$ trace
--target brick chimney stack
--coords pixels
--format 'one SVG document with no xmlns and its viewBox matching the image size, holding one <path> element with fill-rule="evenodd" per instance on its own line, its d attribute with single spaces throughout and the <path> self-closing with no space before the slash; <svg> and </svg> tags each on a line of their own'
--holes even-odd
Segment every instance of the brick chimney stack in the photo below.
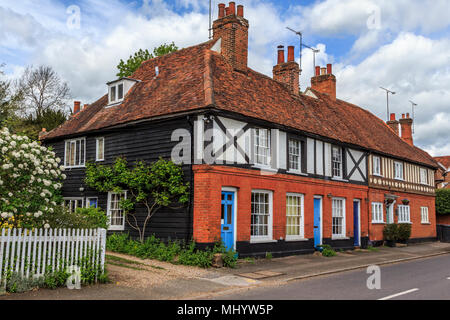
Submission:
<svg viewBox="0 0 450 320">
<path fill-rule="evenodd" d="M 400 121 L 396 120 L 396 116 L 395 113 L 391 113 L 390 116 L 390 121 L 387 122 L 387 125 L 399 136 L 400 136 L 399 127 L 399 122 Z"/>
<path fill-rule="evenodd" d="M 336 100 L 336 77 L 332 73 L 332 65 L 328 64 L 326 68 L 316 67 L 315 76 L 311 80 L 311 88 L 322 93 L 328 94 L 332 100 Z"/>
<path fill-rule="evenodd" d="M 298 95 L 300 91 L 299 80 L 299 76 L 300 70 L 299 63 L 295 62 L 294 51 L 294 46 L 288 46 L 288 58 L 286 63 L 284 59 L 285 57 L 284 46 L 279 45 L 278 48 L 278 55 L 277 64 L 273 68 L 273 79 L 282 83 L 286 85 L 291 92 Z"/>
<path fill-rule="evenodd" d="M 248 34 L 249 22 L 244 17 L 244 8 L 241 4 L 237 6 L 237 14 L 235 2 L 230 2 L 228 8 L 222 3 L 218 5 L 219 8 L 218 19 L 213 22 L 213 39 L 216 40 L 221 39 L 221 54 L 225 57 L 235 70 L 243 72 L 247 72 L 248 52 Z"/>
<path fill-rule="evenodd" d="M 73 113 L 74 115 L 78 113 L 79 111 L 80 113 L 81 103 L 80 101 L 74 101 L 74 108 Z"/>
<path fill-rule="evenodd" d="M 412 125 L 413 121 L 410 117 L 409 113 L 407 113 L 405 118 L 405 114 L 402 114 L 402 119 L 400 119 L 401 132 L 401 136 L 403 140 L 412 146 L 414 145 L 413 141 L 412 132 Z"/>
</svg>

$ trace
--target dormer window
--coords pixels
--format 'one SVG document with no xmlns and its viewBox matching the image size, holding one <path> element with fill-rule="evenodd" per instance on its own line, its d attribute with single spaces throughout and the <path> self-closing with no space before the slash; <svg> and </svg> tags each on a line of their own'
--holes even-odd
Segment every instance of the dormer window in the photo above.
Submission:
<svg viewBox="0 0 450 320">
<path fill-rule="evenodd" d="M 136 82 L 140 82 L 137 80 L 129 78 L 122 78 L 108 83 L 107 84 L 109 88 L 109 92 L 108 97 L 109 95 L 109 101 L 108 105 L 114 105 L 119 103 L 123 101 L 126 95 Z"/>
</svg>

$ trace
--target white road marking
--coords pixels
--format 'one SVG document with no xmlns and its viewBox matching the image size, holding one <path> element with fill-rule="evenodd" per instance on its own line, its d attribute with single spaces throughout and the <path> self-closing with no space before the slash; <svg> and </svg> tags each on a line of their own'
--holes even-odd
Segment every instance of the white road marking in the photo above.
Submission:
<svg viewBox="0 0 450 320">
<path fill-rule="evenodd" d="M 413 288 L 415 289 L 412 289 L 402 292 L 392 295 L 383 298 L 377 299 L 380 300 L 387 300 L 400 296 L 414 292 L 420 290 L 417 288 Z"/>
</svg>

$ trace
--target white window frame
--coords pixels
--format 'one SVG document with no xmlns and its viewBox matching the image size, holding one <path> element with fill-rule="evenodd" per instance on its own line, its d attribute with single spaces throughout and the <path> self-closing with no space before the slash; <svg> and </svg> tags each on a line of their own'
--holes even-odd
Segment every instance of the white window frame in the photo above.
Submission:
<svg viewBox="0 0 450 320">
<path fill-rule="evenodd" d="M 73 139 L 67 140 L 65 140 L 64 151 L 64 167 L 67 168 L 81 168 L 85 167 L 86 159 L 86 139 L 87 138 L 84 137 L 80 138 Z M 83 141 L 84 150 L 83 155 L 84 155 L 83 159 L 79 159 L 79 160 L 78 164 L 72 165 L 71 165 L 67 163 L 71 161 L 66 157 L 70 156 L 67 153 L 67 148 L 68 144 L 70 145 L 74 144 L 75 145 L 74 152 L 74 163 L 76 163 L 77 157 L 77 153 L 82 151 L 81 150 L 81 141 Z M 80 141 L 79 148 L 77 148 L 77 142 Z"/>
<path fill-rule="evenodd" d="M 302 141 L 294 138 L 289 138 L 288 141 L 288 159 L 289 171 L 291 172 L 298 173 L 302 173 Z M 293 149 L 292 147 L 291 149 L 291 143 L 298 143 L 298 154 L 292 153 Z M 291 161 L 291 156 L 294 157 L 298 157 L 298 160 L 296 164 L 294 161 Z M 295 163 L 298 168 L 294 168 Z"/>
<path fill-rule="evenodd" d="M 332 198 L 332 239 L 346 239 L 346 199 L 344 198 Z M 342 225 L 342 229 L 340 234 L 335 234 L 334 231 L 334 225 L 333 221 L 336 216 L 335 215 L 335 210 L 334 202 L 337 201 L 342 201 Z"/>
<path fill-rule="evenodd" d="M 332 146 L 331 155 L 331 164 L 332 174 L 333 178 L 343 179 L 343 151 L 342 147 L 336 146 Z M 340 161 L 335 161 L 334 155 L 334 151 L 337 150 L 338 150 L 340 155 Z M 335 164 L 339 164 L 340 168 L 339 169 L 339 175 L 336 175 L 335 169 Z"/>
<path fill-rule="evenodd" d="M 398 223 L 411 223 L 410 214 L 410 206 L 408 205 L 398 205 Z"/>
<path fill-rule="evenodd" d="M 96 161 L 104 161 L 105 159 L 105 138 L 103 137 L 99 137 L 97 138 L 96 139 Z M 99 156 L 99 141 L 102 140 L 103 142 L 102 146 L 103 146 L 102 154 L 103 156 L 101 159 Z"/>
<path fill-rule="evenodd" d="M 71 210 L 72 208 L 72 202 L 75 202 L 75 210 L 78 208 L 84 208 L 85 204 L 85 199 L 82 197 L 64 197 L 63 200 L 63 206 L 68 209 L 70 213 L 74 213 L 75 212 Z M 69 205 L 67 208 L 66 204 L 66 201 L 69 201 Z M 81 201 L 81 205 L 79 206 L 78 207 L 78 202 Z"/>
<path fill-rule="evenodd" d="M 111 199 L 112 195 L 124 195 L 124 199 L 128 198 L 127 197 L 127 191 L 123 191 L 119 192 L 108 192 L 107 205 L 107 214 L 109 222 L 109 226 L 108 230 L 117 231 L 124 231 L 125 227 L 125 220 L 126 218 L 122 211 L 123 218 L 123 222 L 122 225 L 112 225 L 111 220 Z"/>
<path fill-rule="evenodd" d="M 394 179 L 399 180 L 404 180 L 404 166 L 403 162 L 395 161 L 394 164 Z"/>
<path fill-rule="evenodd" d="M 304 239 L 304 196 L 303 194 L 293 193 L 287 193 L 286 196 L 286 240 L 299 240 Z M 288 215 L 289 213 L 289 209 L 288 198 L 298 198 L 299 202 L 299 205 L 295 207 L 299 207 L 300 215 L 299 225 L 289 225 L 288 222 L 288 217 L 298 217 L 298 215 Z M 299 234 L 295 235 L 287 235 L 289 226 L 299 227 Z"/>
<path fill-rule="evenodd" d="M 420 168 L 420 183 L 424 185 L 428 185 L 428 173 L 427 169 L 424 168 Z"/>
<path fill-rule="evenodd" d="M 265 167 L 270 168 L 271 164 L 271 131 L 270 129 L 260 128 L 255 128 L 253 129 L 254 139 L 253 143 L 254 145 L 254 162 L 256 166 Z M 266 132 L 267 145 L 263 145 L 256 143 L 261 140 L 260 137 L 260 132 Z M 259 161 L 259 157 L 264 158 L 266 159 L 266 163 L 262 162 Z M 261 153 L 261 149 L 265 153 L 265 154 Z"/>
<path fill-rule="evenodd" d="M 109 85 L 108 95 L 108 99 L 109 105 L 114 105 L 119 103 L 123 101 L 125 97 L 125 81 L 120 81 L 113 84 Z M 119 88 L 122 84 L 122 96 L 123 97 L 119 98 Z M 112 92 L 114 89 L 114 95 L 113 97 Z"/>
<path fill-rule="evenodd" d="M 429 211 L 428 207 L 421 207 L 421 223 L 424 224 L 428 224 L 430 223 L 429 218 Z"/>
<path fill-rule="evenodd" d="M 373 156 L 373 163 L 372 174 L 378 176 L 382 176 L 381 171 L 381 158 L 378 156 Z"/>
<path fill-rule="evenodd" d="M 250 236 L 250 241 L 251 243 L 264 242 L 269 242 L 273 241 L 273 192 L 268 190 L 252 190 L 251 195 L 252 197 L 251 202 L 252 204 L 253 198 L 253 194 L 257 193 L 262 194 L 267 194 L 268 196 L 269 205 L 269 209 L 267 225 L 268 232 L 267 235 L 252 235 L 252 229 L 253 225 L 251 220 L 250 222 L 250 228 L 251 228 L 250 232 L 251 238 Z M 252 220 L 252 215 L 254 215 L 252 211 L 250 215 Z"/>
<path fill-rule="evenodd" d="M 384 207 L 383 203 L 377 202 L 372 202 L 372 223 L 384 223 Z"/>
</svg>

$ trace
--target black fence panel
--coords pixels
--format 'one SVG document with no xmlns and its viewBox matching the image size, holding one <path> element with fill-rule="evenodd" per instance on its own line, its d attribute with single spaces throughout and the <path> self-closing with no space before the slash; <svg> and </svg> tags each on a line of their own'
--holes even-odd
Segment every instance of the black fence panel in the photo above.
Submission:
<svg viewBox="0 0 450 320">
<path fill-rule="evenodd" d="M 450 243 L 450 226 L 448 225 L 437 225 L 437 237 L 439 241 L 444 242 Z"/>
</svg>

